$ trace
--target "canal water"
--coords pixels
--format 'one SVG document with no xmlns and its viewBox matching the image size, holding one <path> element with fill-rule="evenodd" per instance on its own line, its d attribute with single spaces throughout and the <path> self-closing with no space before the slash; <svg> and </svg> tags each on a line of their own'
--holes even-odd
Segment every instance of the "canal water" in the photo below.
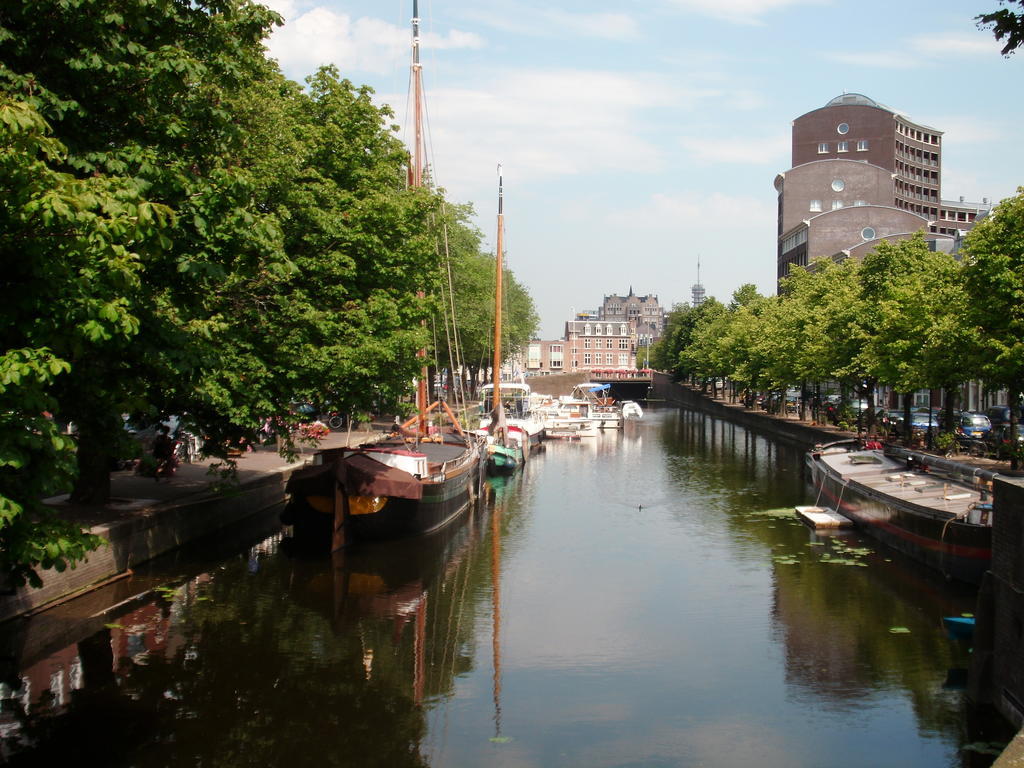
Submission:
<svg viewBox="0 0 1024 768">
<path fill-rule="evenodd" d="M 973 592 L 943 582 L 857 534 L 817 535 L 794 518 L 793 505 L 815 501 L 804 479 L 802 452 L 706 415 L 653 408 L 623 430 L 576 442 L 550 442 L 517 477 L 492 480 L 483 500 L 462 522 L 431 538 L 356 549 L 334 558 L 304 556 L 271 523 L 237 544 L 190 548 L 137 570 L 127 594 L 150 590 L 102 613 L 66 605 L 35 630 L 6 626 L 2 754 L 11 765 L 198 766 L 608 766 L 928 766 L 982 766 L 992 762 L 985 720 L 968 709 L 963 691 L 970 644 L 946 637 L 940 619 L 973 611 Z"/>
</svg>

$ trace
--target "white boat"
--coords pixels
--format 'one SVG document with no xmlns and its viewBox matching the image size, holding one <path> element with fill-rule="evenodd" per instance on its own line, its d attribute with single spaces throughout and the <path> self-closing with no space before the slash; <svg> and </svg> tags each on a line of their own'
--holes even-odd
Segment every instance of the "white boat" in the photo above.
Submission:
<svg viewBox="0 0 1024 768">
<path fill-rule="evenodd" d="M 577 440 L 586 437 L 595 437 L 599 434 L 599 430 L 594 422 L 586 421 L 578 421 L 580 422 L 568 423 L 563 425 L 546 428 L 545 433 L 546 437 L 550 439 L 560 439 Z"/>
<path fill-rule="evenodd" d="M 545 401 L 535 409 L 537 413 L 544 423 L 545 437 L 552 437 L 554 432 L 563 432 L 567 430 L 582 430 L 587 431 L 592 428 L 596 431 L 595 421 L 592 417 L 590 405 L 588 401 L 567 397 Z"/>
<path fill-rule="evenodd" d="M 516 437 L 518 433 L 524 436 L 530 450 L 538 449 L 544 437 L 545 425 L 543 417 L 533 409 L 531 388 L 524 382 L 500 382 L 499 390 L 504 406 L 506 424 L 509 428 L 510 436 Z M 488 430 L 492 420 L 492 410 L 494 383 L 488 383 L 480 387 L 481 407 L 481 415 L 479 424 L 480 430 Z"/>
<path fill-rule="evenodd" d="M 617 429 L 622 427 L 623 416 L 620 407 L 610 395 L 610 384 L 578 384 L 567 399 L 572 402 L 587 402 L 589 415 L 599 429 Z"/>
<path fill-rule="evenodd" d="M 621 405 L 621 412 L 624 419 L 641 419 L 643 416 L 643 411 L 640 405 L 634 401 L 624 401 Z"/>
</svg>

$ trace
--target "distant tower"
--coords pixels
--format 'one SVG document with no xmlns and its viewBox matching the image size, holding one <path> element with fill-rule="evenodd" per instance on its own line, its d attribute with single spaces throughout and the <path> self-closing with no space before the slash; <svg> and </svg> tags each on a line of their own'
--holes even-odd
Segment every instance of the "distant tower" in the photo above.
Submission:
<svg viewBox="0 0 1024 768">
<path fill-rule="evenodd" d="M 698 255 L 697 266 L 697 282 L 691 286 L 692 300 L 692 307 L 698 307 L 703 304 L 706 298 L 705 289 L 700 280 L 700 259 Z"/>
</svg>

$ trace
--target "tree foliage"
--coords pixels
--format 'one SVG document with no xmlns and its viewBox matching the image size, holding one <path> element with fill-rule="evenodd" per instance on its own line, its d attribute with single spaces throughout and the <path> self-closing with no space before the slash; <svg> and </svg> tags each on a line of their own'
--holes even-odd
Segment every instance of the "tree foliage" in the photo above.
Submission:
<svg viewBox="0 0 1024 768">
<path fill-rule="evenodd" d="M 862 260 L 819 260 L 808 268 L 795 268 L 782 283 L 778 297 L 759 297 L 751 285 L 738 289 L 727 307 L 713 301 L 698 309 L 677 306 L 669 315 L 666 333 L 656 349 L 656 363 L 677 374 L 700 380 L 728 377 L 738 388 L 774 392 L 810 382 L 835 382 L 872 402 L 876 385 L 883 382 L 902 393 L 927 388 L 951 390 L 977 373 L 985 373 L 987 382 L 1008 386 L 1013 375 L 1024 374 L 1024 368 L 1002 367 L 997 380 L 993 365 L 978 367 L 983 356 L 1015 362 L 1021 358 L 1021 328 L 1013 324 L 1024 288 L 1014 283 L 1019 265 L 1006 255 L 1021 247 L 1015 240 L 1021 213 L 1004 204 L 1002 214 L 979 225 L 973 238 L 973 290 L 960 263 L 948 254 L 931 251 L 921 234 L 905 240 L 882 243 Z M 980 297 L 995 284 L 1007 289 L 995 304 Z M 992 329 L 987 342 L 991 355 L 979 347 L 978 328 Z M 973 305 L 986 308 L 976 317 L 967 310 Z"/>
<path fill-rule="evenodd" d="M 990 13 L 980 15 L 976 17 L 979 27 L 986 28 L 991 27 L 994 36 L 997 41 L 1007 40 L 1001 52 L 1004 56 L 1008 56 L 1024 43 L 1024 12 L 1014 11 L 1009 8 L 1001 8 Z M 1024 7 L 1024 0 L 999 0 L 1000 4 L 1011 6 L 1015 3 Z"/>
<path fill-rule="evenodd" d="M 281 17 L 247 0 L 15 0 L 0 6 L 0 253 L 6 266 L 0 279 L 1 323 L 0 524 L 7 569 L 17 578 L 34 578 L 35 567 L 71 562 L 95 542 L 68 527 L 45 529 L 40 497 L 72 487 L 75 501 L 102 504 L 108 497 L 110 460 L 125 450 L 122 414 L 152 419 L 180 413 L 213 454 L 225 453 L 229 443 L 270 424 L 289 445 L 296 401 L 310 401 L 358 414 L 397 406 L 421 366 L 414 353 L 431 341 L 428 321 L 442 309 L 447 267 L 440 247 L 441 191 L 407 188 L 407 156 L 389 110 L 373 105 L 371 89 L 354 85 L 331 67 L 316 72 L 303 87 L 284 79 L 261 42 Z M 514 347 L 536 320 L 529 297 L 513 279 L 509 293 Z M 41 414 L 44 410 L 78 429 L 74 444 Z M 478 244 L 467 249 L 466 262 L 480 257 Z M 472 285 L 459 301 L 476 301 Z"/>
<path fill-rule="evenodd" d="M 1019 188 L 1017 195 L 1002 202 L 968 234 L 965 243 L 964 277 L 967 300 L 967 317 L 978 330 L 976 345 L 976 365 L 984 380 L 994 388 L 1005 388 L 1009 393 L 1009 406 L 1019 404 L 1024 388 L 1024 188 Z M 1016 424 L 1017 410 L 1011 407 L 1011 428 Z M 1012 467 L 1017 468 L 1020 457 L 1014 453 Z"/>
</svg>

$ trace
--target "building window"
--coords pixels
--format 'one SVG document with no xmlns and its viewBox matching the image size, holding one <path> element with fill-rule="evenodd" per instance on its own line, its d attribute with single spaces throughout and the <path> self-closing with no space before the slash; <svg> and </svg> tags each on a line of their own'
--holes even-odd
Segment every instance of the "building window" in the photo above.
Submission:
<svg viewBox="0 0 1024 768">
<path fill-rule="evenodd" d="M 613 335 L 613 327 L 611 324 L 607 324 L 606 327 L 606 335 L 610 336 Z"/>
<path fill-rule="evenodd" d="M 612 349 L 613 347 L 613 339 L 609 338 L 606 343 L 606 348 L 608 349 Z"/>
<path fill-rule="evenodd" d="M 625 354 L 619 354 L 618 365 L 623 368 L 627 367 L 629 362 L 629 356 Z"/>
<path fill-rule="evenodd" d="M 837 127 L 837 132 L 841 135 L 846 135 L 849 131 L 849 124 L 845 123 L 840 123 Z"/>
<path fill-rule="evenodd" d="M 875 230 L 871 227 L 866 227 L 862 229 L 861 235 L 862 239 L 866 241 L 875 239 L 876 235 Z"/>
<path fill-rule="evenodd" d="M 591 327 L 588 323 L 584 328 L 584 335 L 591 335 Z"/>
<path fill-rule="evenodd" d="M 591 347 L 591 339 L 586 337 L 583 341 L 584 347 L 584 349 L 590 349 Z"/>
<path fill-rule="evenodd" d="M 843 208 L 843 201 L 839 200 L 833 200 L 831 206 L 832 210 L 837 210 Z"/>
<path fill-rule="evenodd" d="M 624 336 L 627 335 L 628 331 L 627 329 L 627 325 L 623 324 L 621 326 L 620 324 L 620 329 L 619 333 Z"/>
<path fill-rule="evenodd" d="M 607 353 L 605 357 L 606 363 L 609 366 L 614 364 L 614 355 L 611 353 Z"/>
<path fill-rule="evenodd" d="M 821 200 L 811 200 L 809 206 L 809 210 L 812 212 L 820 212 L 822 209 L 821 204 Z"/>
<path fill-rule="evenodd" d="M 853 204 L 855 206 L 863 206 L 867 205 L 866 201 L 864 200 L 855 200 Z"/>
<path fill-rule="evenodd" d="M 837 145 L 837 151 L 843 153 L 849 151 L 849 141 L 840 141 Z"/>
<path fill-rule="evenodd" d="M 589 352 L 585 352 L 583 358 L 583 364 L 587 366 L 591 365 L 591 355 Z"/>
<path fill-rule="evenodd" d="M 869 140 L 863 139 L 857 141 L 857 151 L 867 151 L 869 146 L 868 141 Z"/>
<path fill-rule="evenodd" d="M 820 154 L 829 153 L 829 145 L 826 141 L 822 143 L 819 143 L 818 148 L 818 153 Z"/>
<path fill-rule="evenodd" d="M 602 326 L 598 323 L 595 328 L 595 335 L 599 335 L 598 336 L 602 334 Z M 587 332 L 589 333 L 589 329 Z"/>
<path fill-rule="evenodd" d="M 845 186 L 845 182 L 841 179 L 834 179 L 831 184 L 831 189 L 836 192 L 840 192 L 844 190 Z"/>
</svg>

